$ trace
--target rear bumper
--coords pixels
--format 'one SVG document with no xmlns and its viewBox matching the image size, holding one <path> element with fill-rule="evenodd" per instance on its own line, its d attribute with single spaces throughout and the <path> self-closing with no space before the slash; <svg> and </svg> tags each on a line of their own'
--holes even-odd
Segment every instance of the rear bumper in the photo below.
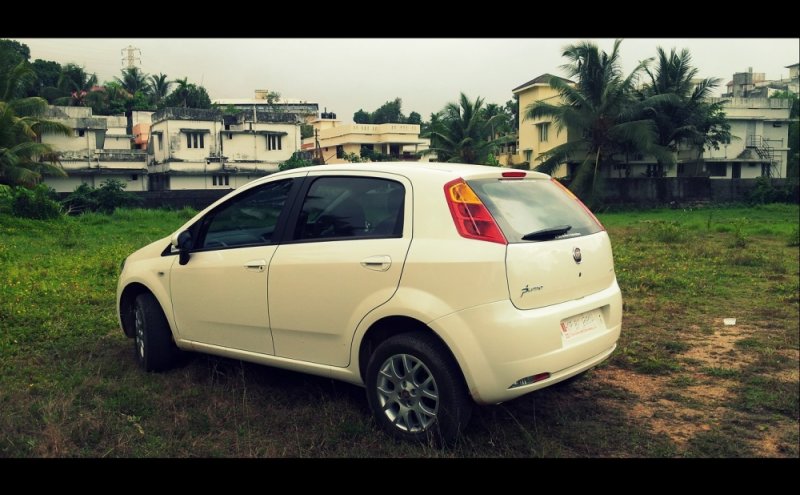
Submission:
<svg viewBox="0 0 800 495">
<path fill-rule="evenodd" d="M 577 300 L 530 310 L 518 310 L 507 300 L 479 306 L 454 313 L 428 323 L 445 341 L 453 352 L 463 372 L 472 397 L 479 404 L 489 404 L 507 401 L 566 379 L 598 364 L 610 356 L 620 335 L 622 311 L 621 293 L 615 279 L 613 284 L 605 290 Z M 562 337 L 561 320 L 595 309 L 601 309 L 605 327 L 567 340 Z M 517 380 L 541 373 L 550 373 L 549 378 L 532 384 L 512 387 Z"/>
</svg>

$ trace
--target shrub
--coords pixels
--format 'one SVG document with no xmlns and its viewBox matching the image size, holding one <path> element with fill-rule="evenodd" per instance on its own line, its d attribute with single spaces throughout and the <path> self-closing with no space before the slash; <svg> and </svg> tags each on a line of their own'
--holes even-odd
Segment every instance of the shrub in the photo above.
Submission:
<svg viewBox="0 0 800 495">
<path fill-rule="evenodd" d="M 136 206 L 140 204 L 141 200 L 133 194 L 125 191 L 126 184 L 118 179 L 108 179 L 97 189 L 86 184 L 82 184 L 62 202 L 70 213 L 80 213 L 88 211 L 97 211 L 105 213 L 113 213 L 116 208 Z"/>
<path fill-rule="evenodd" d="M 49 219 L 61 216 L 61 207 L 55 199 L 55 191 L 44 184 L 39 184 L 32 189 L 28 189 L 23 187 L 19 187 L 13 190 L 13 197 L 11 201 L 11 213 L 16 216 L 24 218 L 37 219 Z"/>
</svg>

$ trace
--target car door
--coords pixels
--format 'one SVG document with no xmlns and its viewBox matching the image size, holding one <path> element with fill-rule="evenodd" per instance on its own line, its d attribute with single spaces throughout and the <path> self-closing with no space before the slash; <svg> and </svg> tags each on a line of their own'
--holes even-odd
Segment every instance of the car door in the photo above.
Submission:
<svg viewBox="0 0 800 495">
<path fill-rule="evenodd" d="M 309 174 L 287 230 L 287 239 L 277 248 L 269 267 L 269 305 L 271 326 L 276 355 L 292 359 L 343 367 L 349 365 L 350 347 L 353 334 L 360 320 L 373 309 L 389 300 L 397 289 L 411 240 L 411 218 L 412 192 L 410 183 L 406 178 L 390 174 L 368 173 L 333 176 L 318 172 Z"/>
<path fill-rule="evenodd" d="M 274 349 L 270 331 L 267 299 L 268 265 L 276 249 L 288 211 L 288 203 L 299 186 L 299 179 L 283 179 L 261 185 L 237 195 L 213 210 L 190 229 L 195 238 L 190 259 L 184 266 L 174 262 L 171 271 L 171 293 L 176 324 L 182 338 L 199 343 L 265 354 L 274 354 Z"/>
</svg>

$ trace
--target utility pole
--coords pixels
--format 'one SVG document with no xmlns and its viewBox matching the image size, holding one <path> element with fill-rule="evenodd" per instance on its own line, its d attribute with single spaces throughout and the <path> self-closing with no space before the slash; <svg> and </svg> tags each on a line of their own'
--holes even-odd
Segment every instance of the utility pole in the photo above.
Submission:
<svg viewBox="0 0 800 495">
<path fill-rule="evenodd" d="M 142 63 L 141 58 L 141 50 L 131 45 L 121 50 L 122 56 L 122 65 L 127 69 L 131 69 L 137 67 L 137 60 L 139 65 Z M 138 51 L 138 57 L 136 54 Z"/>
</svg>

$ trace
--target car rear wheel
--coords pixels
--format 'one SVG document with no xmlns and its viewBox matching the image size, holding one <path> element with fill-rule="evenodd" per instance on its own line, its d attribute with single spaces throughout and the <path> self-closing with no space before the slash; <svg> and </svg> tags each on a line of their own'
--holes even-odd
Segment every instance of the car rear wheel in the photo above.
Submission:
<svg viewBox="0 0 800 495">
<path fill-rule="evenodd" d="M 134 341 L 137 360 L 141 367 L 146 371 L 162 371 L 170 368 L 175 362 L 179 352 L 173 340 L 171 330 L 164 314 L 156 298 L 151 293 L 145 293 L 137 296 L 134 309 Z"/>
<path fill-rule="evenodd" d="M 375 349 L 368 363 L 366 379 L 368 402 L 378 424 L 391 435 L 400 439 L 441 444 L 449 444 L 454 442 L 470 419 L 473 404 L 469 396 L 457 365 L 441 343 L 435 337 L 422 333 L 408 333 L 394 336 L 386 340 Z"/>
</svg>

